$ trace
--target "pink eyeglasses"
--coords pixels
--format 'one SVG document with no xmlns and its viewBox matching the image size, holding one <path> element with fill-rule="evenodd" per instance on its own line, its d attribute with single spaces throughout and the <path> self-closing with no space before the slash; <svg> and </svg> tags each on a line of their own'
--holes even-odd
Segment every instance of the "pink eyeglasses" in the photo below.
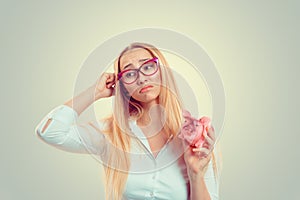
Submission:
<svg viewBox="0 0 300 200">
<path fill-rule="evenodd" d="M 118 80 L 120 80 L 124 83 L 127 84 L 131 84 L 137 80 L 139 76 L 139 72 L 146 76 L 151 76 L 155 74 L 158 70 L 159 65 L 158 58 L 155 57 L 145 62 L 137 69 L 130 69 L 124 70 L 118 73 Z"/>
</svg>

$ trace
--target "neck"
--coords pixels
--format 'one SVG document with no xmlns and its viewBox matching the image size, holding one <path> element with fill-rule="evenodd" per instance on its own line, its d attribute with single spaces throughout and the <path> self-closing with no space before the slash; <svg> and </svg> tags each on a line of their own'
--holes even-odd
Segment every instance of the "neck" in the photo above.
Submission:
<svg viewBox="0 0 300 200">
<path fill-rule="evenodd" d="M 155 126 L 158 127 L 158 126 L 162 127 L 164 118 L 164 109 L 157 101 L 153 101 L 146 104 L 142 104 L 144 111 L 143 115 L 137 120 L 137 124 L 140 126 L 145 127 L 151 127 Z"/>
</svg>

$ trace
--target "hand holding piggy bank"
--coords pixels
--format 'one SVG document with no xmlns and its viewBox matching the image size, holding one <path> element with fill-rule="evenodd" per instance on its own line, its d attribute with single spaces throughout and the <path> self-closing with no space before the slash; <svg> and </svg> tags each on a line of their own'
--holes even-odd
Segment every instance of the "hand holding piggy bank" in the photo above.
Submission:
<svg viewBox="0 0 300 200">
<path fill-rule="evenodd" d="M 206 129 L 210 127 L 210 122 L 211 122 L 210 118 L 206 117 L 205 116 L 199 119 L 199 120 L 191 116 L 191 115 L 188 111 L 184 110 L 183 113 L 183 117 L 185 118 L 185 122 L 184 122 L 180 133 L 178 136 L 179 138 L 187 141 L 190 145 L 190 146 L 197 147 L 201 147 L 204 142 L 204 135 L 202 134 L 207 134 L 207 130 Z"/>
</svg>

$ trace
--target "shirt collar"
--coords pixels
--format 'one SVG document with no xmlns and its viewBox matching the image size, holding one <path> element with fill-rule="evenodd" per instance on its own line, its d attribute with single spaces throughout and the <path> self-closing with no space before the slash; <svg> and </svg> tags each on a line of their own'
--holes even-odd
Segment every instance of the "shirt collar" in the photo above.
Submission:
<svg viewBox="0 0 300 200">
<path fill-rule="evenodd" d="M 141 129 L 137 124 L 136 120 L 130 120 L 129 123 L 130 128 L 132 132 L 142 143 L 146 148 L 148 151 L 148 152 L 152 154 L 152 152 L 148 141 L 146 136 L 144 134 Z M 167 141 L 165 145 L 167 145 L 173 137 L 173 135 L 170 135 L 170 136 Z M 164 145 L 163 149 L 165 147 Z"/>
</svg>

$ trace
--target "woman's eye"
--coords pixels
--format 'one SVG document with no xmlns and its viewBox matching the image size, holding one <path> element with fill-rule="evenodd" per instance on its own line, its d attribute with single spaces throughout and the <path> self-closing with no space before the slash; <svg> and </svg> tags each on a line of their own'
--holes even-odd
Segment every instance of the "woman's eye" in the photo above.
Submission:
<svg viewBox="0 0 300 200">
<path fill-rule="evenodd" d="M 143 66 L 143 70 L 148 70 L 153 68 L 153 64 L 151 64 Z"/>
<path fill-rule="evenodd" d="M 128 78 L 135 76 L 136 73 L 134 72 L 129 72 L 124 75 Z"/>
</svg>

